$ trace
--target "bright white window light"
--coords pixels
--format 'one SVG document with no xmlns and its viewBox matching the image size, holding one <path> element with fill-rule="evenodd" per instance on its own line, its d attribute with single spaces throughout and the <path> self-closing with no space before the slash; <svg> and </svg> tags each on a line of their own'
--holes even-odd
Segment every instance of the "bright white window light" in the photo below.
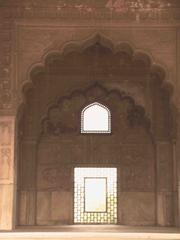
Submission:
<svg viewBox="0 0 180 240">
<path fill-rule="evenodd" d="M 107 183 L 106 178 L 85 178 L 85 200 L 85 212 L 105 212 L 106 210 L 106 203 Z"/>
<path fill-rule="evenodd" d="M 110 112 L 108 108 L 99 103 L 95 102 L 96 103 L 93 103 L 84 108 L 81 114 L 81 132 L 84 133 L 110 133 L 111 131 L 111 116 Z"/>
<path fill-rule="evenodd" d="M 90 167 L 88 168 L 78 167 L 74 169 L 74 223 L 103 224 L 117 224 L 117 168 L 98 168 Z"/>
</svg>

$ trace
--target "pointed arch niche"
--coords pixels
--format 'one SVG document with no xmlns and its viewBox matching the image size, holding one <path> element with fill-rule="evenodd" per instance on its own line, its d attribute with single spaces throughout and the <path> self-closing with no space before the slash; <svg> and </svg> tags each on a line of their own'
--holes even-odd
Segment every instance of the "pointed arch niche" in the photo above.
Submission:
<svg viewBox="0 0 180 240">
<path fill-rule="evenodd" d="M 97 102 L 94 102 L 84 108 L 81 113 L 81 133 L 111 133 L 111 114 L 109 109 L 105 106 Z"/>
<path fill-rule="evenodd" d="M 117 168 L 118 195 L 117 208 L 117 223 L 125 225 L 158 225 L 167 226 L 174 225 L 175 213 L 173 182 L 173 150 L 172 141 L 175 127 L 171 103 L 172 87 L 165 80 L 166 76 L 164 68 L 154 64 L 149 56 L 139 51 L 135 51 L 128 43 L 115 44 L 102 36 L 97 35 L 91 39 L 80 43 L 66 44 L 63 50 L 48 54 L 44 59 L 42 63 L 33 67 L 30 72 L 30 82 L 23 87 L 24 100 L 23 109 L 18 125 L 19 135 L 18 174 L 17 225 L 22 226 L 34 225 L 43 226 L 49 226 L 65 224 L 73 224 L 73 167 L 103 167 L 108 166 Z M 105 118 L 104 125 L 81 128 L 87 119 L 92 122 L 92 114 L 95 110 L 99 110 Z M 81 134 L 89 131 L 105 133 L 112 134 Z"/>
</svg>

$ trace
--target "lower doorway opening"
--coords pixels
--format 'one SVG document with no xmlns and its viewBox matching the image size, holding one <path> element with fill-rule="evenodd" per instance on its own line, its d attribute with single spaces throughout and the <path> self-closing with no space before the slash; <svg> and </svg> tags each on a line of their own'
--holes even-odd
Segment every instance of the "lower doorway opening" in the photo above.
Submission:
<svg viewBox="0 0 180 240">
<path fill-rule="evenodd" d="M 82 167 L 74 168 L 74 223 L 85 224 L 117 224 L 117 168 L 105 168 L 85 167 L 87 168 Z"/>
</svg>

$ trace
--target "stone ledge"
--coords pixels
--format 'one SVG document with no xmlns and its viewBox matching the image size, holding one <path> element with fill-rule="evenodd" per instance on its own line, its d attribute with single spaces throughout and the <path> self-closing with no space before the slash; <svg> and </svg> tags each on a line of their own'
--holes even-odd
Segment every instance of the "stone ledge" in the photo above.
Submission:
<svg viewBox="0 0 180 240">
<path fill-rule="evenodd" d="M 14 240 L 21 240 L 19 239 L 26 240 L 34 240 L 41 239 L 46 240 L 50 239 L 53 240 L 62 239 L 60 240 L 67 239 L 79 239 L 83 240 L 90 239 L 102 239 L 110 240 L 117 239 L 121 240 L 125 239 L 129 240 L 138 239 L 144 240 L 146 239 L 159 240 L 157 239 L 166 240 L 179 240 L 180 238 L 180 233 L 116 233 L 88 232 L 82 232 L 84 233 L 76 232 L 20 232 L 16 233 L 0 233 L 0 239 L 5 240 L 5 239 Z"/>
<path fill-rule="evenodd" d="M 60 240 L 67 239 L 79 239 L 83 240 L 88 239 L 96 239 L 103 240 L 101 239 L 111 240 L 115 239 L 124 240 L 138 239 L 143 240 L 149 239 L 156 240 L 180 240 L 180 229 L 176 228 L 154 227 L 131 227 L 112 225 L 106 226 L 108 225 L 100 225 L 102 226 L 96 225 L 74 225 L 70 226 L 55 227 L 47 229 L 45 227 L 41 227 L 41 230 L 36 227 L 27 229 L 23 228 L 19 228 L 14 232 L 0 232 L 0 240 L 6 240 L 4 239 L 15 240 L 36 240 L 41 239 L 46 240 L 51 239 L 49 240 L 62 239 Z"/>
</svg>

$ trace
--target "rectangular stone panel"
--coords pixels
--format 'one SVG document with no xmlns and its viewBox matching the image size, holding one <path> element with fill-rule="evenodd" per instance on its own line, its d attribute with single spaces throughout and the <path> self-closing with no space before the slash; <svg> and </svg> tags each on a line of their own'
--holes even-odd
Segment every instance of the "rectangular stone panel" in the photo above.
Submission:
<svg viewBox="0 0 180 240">
<path fill-rule="evenodd" d="M 159 191 L 171 191 L 173 186 L 173 168 L 172 170 L 173 162 L 173 158 L 172 160 L 173 154 L 173 150 L 171 144 L 167 142 L 158 142 L 157 145 L 157 186 Z"/>
<path fill-rule="evenodd" d="M 13 208 L 13 194 L 14 190 L 13 188 L 13 184 L 4 184 L 0 185 L 0 229 L 10 229 L 12 228 L 13 220 L 12 216 Z"/>
<path fill-rule="evenodd" d="M 27 192 L 25 191 L 21 191 L 18 196 L 20 197 L 18 199 L 19 203 L 18 201 L 19 209 L 19 217 L 18 221 L 20 225 L 26 225 L 27 223 Z"/>
<path fill-rule="evenodd" d="M 13 174 L 14 162 L 14 118 L 12 117 L 1 117 L 0 122 L 0 167 L 1 165 L 0 172 L 0 183 L 5 183 L 5 184 L 14 182 L 13 181 L 14 172 Z"/>
<path fill-rule="evenodd" d="M 31 141 L 27 141 L 22 143 L 22 151 L 20 177 L 20 184 L 24 190 L 35 188 L 34 187 L 36 182 L 36 146 L 36 142 Z"/>
<path fill-rule="evenodd" d="M 54 191 L 53 193 L 52 191 L 51 206 L 51 220 L 56 222 L 59 223 L 65 224 L 70 223 L 71 219 L 71 215 L 73 211 L 72 208 L 72 193 L 71 193 L 67 191 Z"/>
<path fill-rule="evenodd" d="M 174 212 L 173 205 L 173 192 L 158 192 L 157 195 L 157 214 L 158 224 L 161 226 L 172 226 L 174 223 L 173 210 Z"/>
<path fill-rule="evenodd" d="M 19 193 L 19 217 L 18 221 L 20 225 L 35 225 L 35 210 L 34 205 L 35 207 L 36 193 L 33 191 L 22 191 L 20 192 Z"/>
<path fill-rule="evenodd" d="M 72 187 L 71 178 L 71 169 L 70 167 L 58 164 L 54 164 L 56 165 L 42 165 L 38 166 L 37 185 L 38 189 L 40 190 L 49 189 L 58 188 L 62 190 L 68 190 Z"/>
<path fill-rule="evenodd" d="M 154 191 L 155 167 L 155 161 L 154 150 L 151 144 L 136 144 L 132 145 L 128 144 L 124 144 L 121 146 L 121 150 L 120 157 L 121 155 L 120 166 L 121 164 L 120 171 L 120 187 L 122 191 L 143 192 L 149 192 Z"/>
<path fill-rule="evenodd" d="M 0 180 L 8 180 L 10 177 L 11 165 L 10 167 L 11 161 L 11 148 L 9 147 L 0 147 Z"/>
<path fill-rule="evenodd" d="M 6 146 L 11 144 L 11 137 L 12 129 L 11 122 L 9 121 L 0 121 L 0 137 L 1 135 L 0 141 L 0 145 Z"/>
<path fill-rule="evenodd" d="M 14 148 L 15 126 L 15 120 L 14 116 L 1 116 L 0 119 L 0 230 L 11 230 L 13 226 L 14 222 L 13 221 L 14 218 L 13 213 L 14 196 L 16 188 L 16 186 L 14 183 L 15 178 L 14 177 L 14 172 L 16 168 L 16 166 L 14 162 Z"/>
<path fill-rule="evenodd" d="M 44 191 L 40 192 L 37 192 L 37 224 L 40 225 L 45 225 L 49 223 L 50 222 L 51 214 L 51 192 L 46 191 L 42 192 Z"/>
<path fill-rule="evenodd" d="M 122 192 L 120 193 L 119 194 L 119 198 L 118 202 L 119 206 L 118 212 L 119 218 L 119 223 L 121 224 L 142 226 L 149 225 L 154 225 L 155 223 L 155 194 L 150 192 Z"/>
</svg>

